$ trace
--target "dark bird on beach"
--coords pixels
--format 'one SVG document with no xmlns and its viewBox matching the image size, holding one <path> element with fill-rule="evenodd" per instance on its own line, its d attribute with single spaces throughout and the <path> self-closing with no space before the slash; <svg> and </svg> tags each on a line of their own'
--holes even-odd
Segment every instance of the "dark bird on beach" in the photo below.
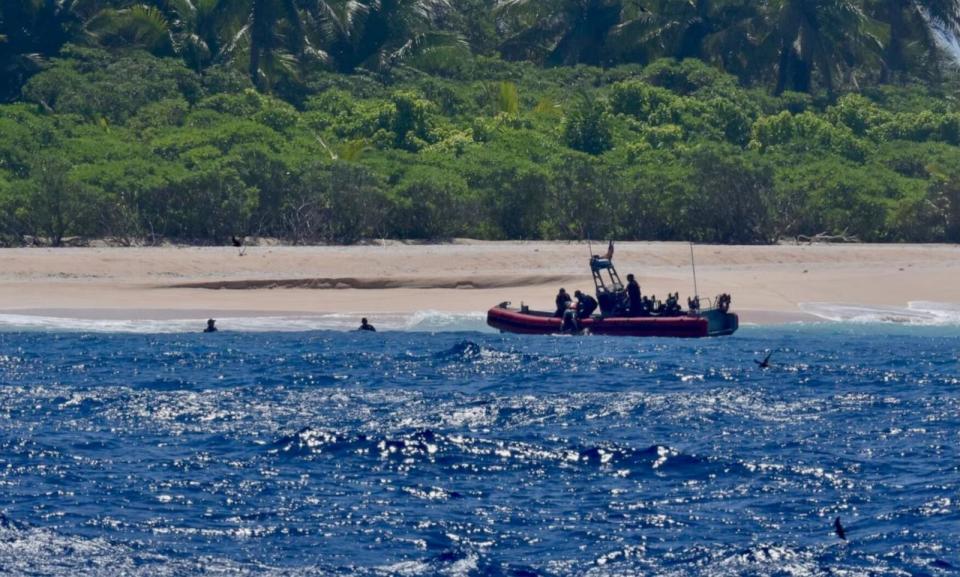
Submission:
<svg viewBox="0 0 960 577">
<path fill-rule="evenodd" d="M 772 351 L 761 361 L 754 359 L 754 361 L 758 366 L 760 368 L 765 369 L 770 367 L 769 361 L 772 356 L 773 352 Z"/>
<path fill-rule="evenodd" d="M 238 238 L 234 235 L 231 240 L 234 247 L 238 248 L 238 255 L 242 257 L 245 253 L 246 247 L 244 243 L 245 239 Z"/>
<path fill-rule="evenodd" d="M 842 524 L 841 525 L 840 517 L 836 517 L 833 524 L 836 533 L 839 538 L 846 541 L 846 531 Z"/>
</svg>

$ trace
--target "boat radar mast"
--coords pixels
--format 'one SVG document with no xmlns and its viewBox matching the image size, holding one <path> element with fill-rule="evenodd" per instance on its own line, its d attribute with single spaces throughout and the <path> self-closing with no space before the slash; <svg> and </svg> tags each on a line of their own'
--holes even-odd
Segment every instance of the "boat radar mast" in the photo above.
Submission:
<svg viewBox="0 0 960 577">
<path fill-rule="evenodd" d="M 614 250 L 613 242 L 609 241 L 607 253 L 603 256 L 591 255 L 590 266 L 595 287 L 595 292 L 602 315 L 607 316 L 615 316 L 623 312 L 626 308 L 628 298 L 622 281 L 612 261 Z"/>
</svg>

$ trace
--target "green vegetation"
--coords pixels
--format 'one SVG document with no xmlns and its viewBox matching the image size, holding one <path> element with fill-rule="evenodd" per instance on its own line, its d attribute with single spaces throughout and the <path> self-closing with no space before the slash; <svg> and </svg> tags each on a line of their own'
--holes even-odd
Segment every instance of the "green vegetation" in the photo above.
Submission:
<svg viewBox="0 0 960 577">
<path fill-rule="evenodd" d="M 233 234 L 279 237 L 296 243 L 350 243 L 373 237 L 441 239 L 459 236 L 494 239 L 632 238 L 763 244 L 798 234 L 842 233 L 868 241 L 960 241 L 960 107 L 955 98 L 956 79 L 940 39 L 957 31 L 957 2 L 900 0 L 700 0 L 696 2 L 584 0 L 405 0 L 301 2 L 297 0 L 159 0 L 153 1 L 11 0 L 0 7 L 0 172 L 0 243 L 60 242 L 69 237 L 109 237 L 118 242 L 224 242 Z"/>
</svg>

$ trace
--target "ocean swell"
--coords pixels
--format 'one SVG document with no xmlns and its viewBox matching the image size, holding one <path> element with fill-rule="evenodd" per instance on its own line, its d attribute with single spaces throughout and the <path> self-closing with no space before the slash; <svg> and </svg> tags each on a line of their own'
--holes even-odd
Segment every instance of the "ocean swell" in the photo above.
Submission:
<svg viewBox="0 0 960 577">
<path fill-rule="evenodd" d="M 206 318 L 146 319 L 106 319 L 16 314 L 0 314 L 0 331 L 27 331 L 148 334 L 168 334 L 201 332 L 205 325 Z M 364 313 L 331 313 L 325 314 L 290 316 L 216 316 L 220 331 L 245 332 L 351 331 L 356 329 Z M 485 325 L 485 314 L 480 312 L 466 313 L 453 313 L 429 310 L 409 314 L 397 313 L 387 313 L 369 316 L 373 324 L 381 331 L 450 332 L 470 331 L 493 332 Z"/>
</svg>

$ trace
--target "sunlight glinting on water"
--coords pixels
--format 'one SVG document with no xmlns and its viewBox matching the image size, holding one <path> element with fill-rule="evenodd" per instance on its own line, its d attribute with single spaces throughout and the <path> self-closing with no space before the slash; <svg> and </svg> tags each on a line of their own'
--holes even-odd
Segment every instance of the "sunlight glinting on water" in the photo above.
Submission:
<svg viewBox="0 0 960 577">
<path fill-rule="evenodd" d="M 326 574 L 387 575 L 691 575 L 948 574 L 957 563 L 956 535 L 960 398 L 955 337 L 945 329 L 917 328 L 889 331 L 852 324 L 744 329 L 735 337 L 699 340 L 520 337 L 466 333 L 248 333 L 133 335 L 33 332 L 0 334 L 0 481 L 6 496 L 0 520 L 0 568 L 15 575 L 184 575 L 193 574 L 287 576 Z M 850 536 L 845 545 L 832 534 L 832 518 L 842 516 Z M 773 368 L 761 370 L 752 361 L 773 348 Z"/>
</svg>

